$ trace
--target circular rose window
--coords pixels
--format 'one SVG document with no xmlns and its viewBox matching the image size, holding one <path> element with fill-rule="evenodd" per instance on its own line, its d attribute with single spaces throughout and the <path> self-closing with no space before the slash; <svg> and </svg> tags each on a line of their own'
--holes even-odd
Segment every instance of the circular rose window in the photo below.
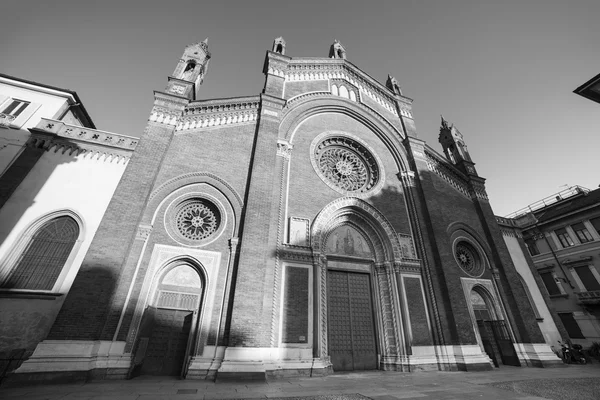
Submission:
<svg viewBox="0 0 600 400">
<path fill-rule="evenodd" d="M 363 145 L 350 138 L 344 137 L 328 137 L 320 142 L 315 146 L 314 153 L 315 168 L 323 180 L 330 186 L 347 193 L 365 193 L 374 187 L 379 181 L 380 175 L 378 167 L 374 157 Z"/>
<path fill-rule="evenodd" d="M 176 214 L 176 226 L 179 233 L 184 237 L 190 240 L 199 241 L 207 238 L 216 232 L 220 224 L 220 214 L 216 206 L 210 202 L 204 199 L 191 199 L 182 204 Z"/>
<path fill-rule="evenodd" d="M 458 264 L 461 269 L 466 273 L 471 276 L 475 277 L 480 276 L 483 272 L 483 265 L 479 256 L 478 252 L 469 244 L 465 242 L 459 242 L 455 247 L 455 257 Z"/>
</svg>

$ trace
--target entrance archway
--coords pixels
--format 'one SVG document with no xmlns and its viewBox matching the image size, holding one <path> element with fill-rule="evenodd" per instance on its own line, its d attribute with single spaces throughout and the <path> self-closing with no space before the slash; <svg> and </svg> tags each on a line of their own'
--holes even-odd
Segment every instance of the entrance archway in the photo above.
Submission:
<svg viewBox="0 0 600 400">
<path fill-rule="evenodd" d="M 358 198 L 346 197 L 334 201 L 324 208 L 313 222 L 311 246 L 315 255 L 315 272 L 319 294 L 315 296 L 318 326 L 317 354 L 322 360 L 331 360 L 334 371 L 385 368 L 389 366 L 388 360 L 394 359 L 400 354 L 406 354 L 401 319 L 400 302 L 392 293 L 398 286 L 394 270 L 395 256 L 401 254 L 397 235 L 388 220 L 371 205 Z"/>
<path fill-rule="evenodd" d="M 375 311 L 373 306 L 371 273 L 373 262 L 373 255 L 367 239 L 355 228 L 349 224 L 343 224 L 332 231 L 328 238 L 326 246 L 327 262 L 327 296 L 329 353 L 334 371 L 365 370 L 377 368 L 377 345 L 375 323 Z"/>
<path fill-rule="evenodd" d="M 138 361 L 137 374 L 181 376 L 185 375 L 188 358 L 190 354 L 196 327 L 204 286 L 201 277 L 192 265 L 182 262 L 165 269 L 158 280 L 150 304 L 145 311 L 140 325 L 138 350 L 135 357 Z"/>
<path fill-rule="evenodd" d="M 501 364 L 508 365 L 521 366 L 520 365 L 507 324 L 496 307 L 492 296 L 483 287 L 475 286 L 471 291 L 470 300 L 480 339 L 486 353 L 497 367 Z"/>
</svg>

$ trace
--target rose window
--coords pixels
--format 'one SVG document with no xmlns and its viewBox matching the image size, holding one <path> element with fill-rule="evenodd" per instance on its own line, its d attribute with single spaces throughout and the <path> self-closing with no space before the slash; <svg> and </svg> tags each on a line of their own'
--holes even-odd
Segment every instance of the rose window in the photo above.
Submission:
<svg viewBox="0 0 600 400">
<path fill-rule="evenodd" d="M 469 275 L 474 276 L 479 276 L 483 271 L 483 267 L 478 254 L 476 250 L 466 243 L 462 242 L 457 244 L 455 248 L 455 257 L 460 268 Z"/>
<path fill-rule="evenodd" d="M 372 188 L 377 184 L 379 177 L 379 171 L 374 158 L 367 149 L 360 144 L 349 138 L 334 137 L 325 139 L 316 147 L 315 152 L 316 163 L 323 177 L 330 183 L 336 187 L 348 192 L 365 192 Z"/>
<path fill-rule="evenodd" d="M 201 240 L 208 237 L 218 230 L 220 222 L 220 215 L 218 209 L 212 204 L 207 201 L 200 199 L 194 199 L 183 206 L 178 212 L 176 216 L 176 225 L 179 233 L 189 240 Z"/>
</svg>

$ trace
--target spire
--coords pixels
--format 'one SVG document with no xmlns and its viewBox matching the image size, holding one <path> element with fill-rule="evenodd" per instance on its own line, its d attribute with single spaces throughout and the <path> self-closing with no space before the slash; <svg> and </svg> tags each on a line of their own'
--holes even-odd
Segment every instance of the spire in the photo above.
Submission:
<svg viewBox="0 0 600 400">
<path fill-rule="evenodd" d="M 387 88 L 395 94 L 398 95 L 402 95 L 402 91 L 400 86 L 397 81 L 396 78 L 388 74 L 387 81 L 386 79 L 386 84 Z"/>
<path fill-rule="evenodd" d="M 440 130 L 445 129 L 451 129 L 451 127 L 449 127 L 448 123 L 449 122 L 444 119 L 443 115 L 440 114 L 441 120 L 441 126 Z"/>
<path fill-rule="evenodd" d="M 473 164 L 467 149 L 463 136 L 455 126 L 444 119 L 443 115 L 440 115 L 441 119 L 441 123 L 439 137 L 439 141 L 448 160 L 454 164 L 460 164 L 466 162 L 471 164 L 471 168 L 465 168 L 468 170 L 474 170 L 472 167 Z"/>
<path fill-rule="evenodd" d="M 333 44 L 331 45 L 329 55 L 330 58 L 335 58 L 346 59 L 346 51 L 343 45 L 336 39 L 335 39 Z"/>
</svg>

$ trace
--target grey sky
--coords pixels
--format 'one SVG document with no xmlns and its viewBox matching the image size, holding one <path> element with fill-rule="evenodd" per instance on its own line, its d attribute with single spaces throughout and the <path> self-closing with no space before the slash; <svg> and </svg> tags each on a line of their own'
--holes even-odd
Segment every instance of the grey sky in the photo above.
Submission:
<svg viewBox="0 0 600 400">
<path fill-rule="evenodd" d="M 283 36 L 287 43 L 286 55 L 304 57 L 327 57 L 330 44 L 337 38 L 346 47 L 349 60 L 383 84 L 389 72 L 400 81 L 404 94 L 414 99 L 414 113 L 419 135 L 438 151 L 439 114 L 455 124 L 463 134 L 480 174 L 486 179 L 493 210 L 502 216 L 559 190 L 562 184 L 578 184 L 592 188 L 598 187 L 600 136 L 598 127 L 599 105 L 572 93 L 576 87 L 600 72 L 599 29 L 600 1 L 325 1 L 217 1 L 157 2 L 99 1 L 94 4 L 78 1 L 25 2 L 5 0 L 2 9 L 3 19 L 0 29 L 0 72 L 77 91 L 99 129 L 140 136 L 146 124 L 153 101 L 152 90 L 164 90 L 167 76 L 171 74 L 185 46 L 207 38 L 213 56 L 202 91 L 204 98 L 259 94 L 264 82 L 262 69 L 265 53 L 276 36 Z"/>
</svg>

